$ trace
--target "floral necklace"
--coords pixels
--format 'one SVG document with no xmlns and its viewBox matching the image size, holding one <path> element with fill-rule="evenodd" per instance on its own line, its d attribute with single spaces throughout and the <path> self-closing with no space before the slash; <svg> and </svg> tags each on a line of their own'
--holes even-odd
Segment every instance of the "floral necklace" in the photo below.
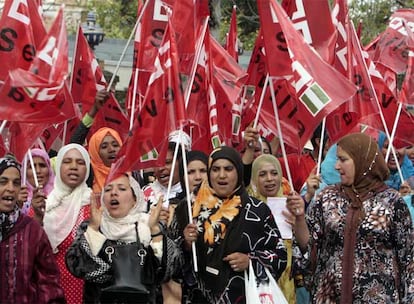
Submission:
<svg viewBox="0 0 414 304">
<path fill-rule="evenodd" d="M 204 242 L 211 246 L 219 244 L 226 234 L 227 225 L 238 215 L 241 207 L 241 201 L 240 196 L 234 195 L 233 197 L 223 200 L 214 195 L 214 191 L 208 186 L 207 182 L 203 182 L 200 188 L 193 207 L 193 218 L 197 219 L 197 224 L 199 232 L 204 232 Z"/>
</svg>

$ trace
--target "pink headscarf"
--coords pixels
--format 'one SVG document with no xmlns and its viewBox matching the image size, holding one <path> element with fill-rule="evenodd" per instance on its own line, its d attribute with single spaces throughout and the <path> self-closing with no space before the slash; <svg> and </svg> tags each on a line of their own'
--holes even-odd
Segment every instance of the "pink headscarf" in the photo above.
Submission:
<svg viewBox="0 0 414 304">
<path fill-rule="evenodd" d="M 36 149 L 31 149 L 31 153 L 33 158 L 36 157 L 41 157 L 45 162 L 48 168 L 49 172 L 49 177 L 48 181 L 46 185 L 43 185 L 43 192 L 47 195 L 53 190 L 54 184 L 55 175 L 52 167 L 51 166 L 49 155 L 48 156 L 47 152 L 41 149 L 35 148 Z M 31 202 L 35 185 L 31 185 L 27 179 L 26 184 L 28 192 L 28 202 Z M 27 164 L 28 167 L 31 164 Z"/>
</svg>

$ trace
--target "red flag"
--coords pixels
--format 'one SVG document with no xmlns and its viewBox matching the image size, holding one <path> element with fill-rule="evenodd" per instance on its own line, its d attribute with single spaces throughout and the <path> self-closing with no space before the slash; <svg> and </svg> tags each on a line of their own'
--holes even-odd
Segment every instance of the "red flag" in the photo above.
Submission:
<svg viewBox="0 0 414 304">
<path fill-rule="evenodd" d="M 379 62 L 387 66 L 397 73 L 402 73 L 406 71 L 407 65 L 407 53 L 409 49 L 406 42 L 407 38 L 407 33 L 404 22 L 412 29 L 414 28 L 414 9 L 400 9 L 393 13 L 390 19 L 388 27 L 381 35 L 376 45 L 375 53 L 373 59 L 375 62 Z"/>
<path fill-rule="evenodd" d="M 89 133 L 91 135 L 95 133 L 99 128 L 104 127 L 108 127 L 113 129 L 117 131 L 124 140 L 127 137 L 129 129 L 129 121 L 123 110 L 114 96 L 111 92 L 110 98 L 106 101 L 104 105 L 98 112 L 94 120 L 94 122 Z"/>
<path fill-rule="evenodd" d="M 11 122 L 9 127 L 10 139 L 9 138 L 10 146 L 10 152 L 15 156 L 18 161 L 22 162 L 25 154 L 32 146 L 37 140 L 44 130 L 49 125 L 46 123 L 21 123 Z"/>
<path fill-rule="evenodd" d="M 134 56 L 133 60 L 132 73 L 128 89 L 126 105 L 131 114 L 139 108 L 143 97 L 145 95 L 149 78 L 154 69 L 154 61 L 163 37 L 168 18 L 166 12 L 172 8 L 171 0 L 166 1 L 152 0 L 148 0 L 142 7 L 138 6 L 138 16 L 142 14 L 142 18 L 136 29 L 134 44 Z M 133 100 L 134 97 L 136 100 L 135 109 L 131 109 Z"/>
<path fill-rule="evenodd" d="M 172 131 L 177 130 L 184 124 L 185 116 L 184 102 L 179 77 L 178 56 L 173 31 L 170 23 L 169 23 L 162 43 L 155 61 L 155 69 L 150 78 L 143 108 L 141 112 L 136 115 L 136 120 L 133 128 L 118 154 L 117 160 L 112 166 L 108 180 L 112 180 L 124 172 L 136 169 L 158 166 L 162 165 L 165 161 L 165 155 L 167 151 L 168 135 Z"/>
<path fill-rule="evenodd" d="M 408 57 L 408 67 L 405 76 L 403 84 L 401 90 L 400 98 L 400 102 L 407 104 L 414 105 L 414 33 L 406 25 L 406 29 L 408 36 L 407 44 L 409 48 Z"/>
<path fill-rule="evenodd" d="M 328 1 L 314 0 L 283 0 L 282 5 L 297 30 L 301 32 L 305 39 L 318 53 L 326 62 L 331 63 L 333 62 L 335 52 L 334 50 L 337 37 L 337 33 L 331 17 L 331 13 Z"/>
<path fill-rule="evenodd" d="M 324 62 L 310 46 L 305 41 L 303 37 L 295 29 L 292 23 L 288 18 L 286 14 L 278 3 L 274 1 L 269 1 L 270 10 L 276 15 L 285 36 L 291 59 L 289 60 L 293 76 L 289 81 L 295 90 L 291 93 L 296 95 L 298 102 L 296 106 L 298 109 L 303 107 L 303 111 L 299 111 L 301 121 L 308 125 L 312 124 L 316 127 L 324 117 L 355 94 L 355 86 L 346 79 L 331 66 Z M 305 129 L 302 136 L 299 140 L 301 149 L 310 137 L 313 130 Z M 278 76 L 271 73 L 274 71 L 269 70 L 271 76 Z M 281 114 L 279 119 L 283 120 L 285 117 Z M 270 59 L 268 56 L 268 62 L 273 60 L 273 55 Z M 266 45 L 267 52 L 273 52 L 273 50 L 269 50 Z"/>
<path fill-rule="evenodd" d="M 357 94 L 346 102 L 341 105 L 334 111 L 327 116 L 326 123 L 326 128 L 332 142 L 336 142 L 341 137 L 351 132 L 360 122 L 364 118 L 379 112 L 379 108 L 375 100 L 376 96 L 368 70 L 365 67 L 368 62 L 364 62 L 369 59 L 368 53 L 362 51 L 358 37 L 348 15 L 348 9 L 346 1 L 342 0 L 337 0 L 334 9 L 338 34 L 336 53 L 335 68 L 357 86 Z"/>
<path fill-rule="evenodd" d="M 229 54 L 238 62 L 238 45 L 237 24 L 237 20 L 236 7 L 234 4 L 231 17 L 230 24 L 229 32 L 227 33 L 226 42 L 226 49 Z"/>
<path fill-rule="evenodd" d="M 19 69 L 11 71 L 5 83 L 0 92 L 2 102 L 0 104 L 0 119 L 14 121 L 27 122 L 50 122 L 48 123 L 60 122 L 75 116 L 75 112 L 72 99 L 67 87 L 65 80 L 68 72 L 68 49 L 66 29 L 63 17 L 63 9 L 60 10 L 51 28 L 49 33 L 45 38 L 39 50 L 30 67 L 30 71 Z"/>
<path fill-rule="evenodd" d="M 211 34 L 210 36 L 210 44 L 211 56 L 213 64 L 213 73 L 211 74 L 213 77 L 213 87 L 217 104 L 217 121 L 222 141 L 229 145 L 237 143 L 239 135 L 241 115 L 242 106 L 241 101 L 241 97 L 244 85 L 246 83 L 248 75 L 226 51 Z"/>
<path fill-rule="evenodd" d="M 217 133 L 217 112 L 215 96 L 213 94 L 212 106 L 209 102 L 210 98 L 210 93 L 212 68 L 209 33 L 207 32 L 204 36 L 204 40 L 201 47 L 201 51 L 188 104 L 186 110 L 189 123 L 186 130 L 191 135 L 192 141 L 192 149 L 203 151 L 207 154 L 211 152 L 214 145 L 222 143 Z M 216 111 L 212 113 L 212 119 L 210 119 L 210 109 L 213 110 L 212 107 Z M 216 136 L 213 142 L 211 132 Z"/>
<path fill-rule="evenodd" d="M 0 62 L 2 62 L 2 67 L 0 71 L 0 80 L 5 81 L 10 70 L 20 68 L 27 70 L 30 66 L 36 54 L 39 45 L 47 34 L 37 8 L 39 5 L 32 0 L 22 1 L 15 1 L 9 0 L 4 2 L 3 13 L 0 22 L 0 39 L 1 43 L 0 54 Z"/>
<path fill-rule="evenodd" d="M 177 48 L 180 60 L 180 71 L 185 74 L 190 74 L 191 69 L 194 59 L 197 37 L 200 37 L 201 25 L 204 23 L 205 17 L 209 15 L 208 0 L 181 0 L 179 1 L 174 1 L 173 11 L 171 18 L 171 22 L 175 30 Z"/>
<path fill-rule="evenodd" d="M 100 67 L 86 39 L 80 26 L 78 28 L 76 48 L 73 61 L 73 74 L 71 78 L 71 92 L 75 103 L 82 103 L 82 112 L 87 113 L 94 103 L 97 91 L 105 89 L 108 86 Z"/>
</svg>

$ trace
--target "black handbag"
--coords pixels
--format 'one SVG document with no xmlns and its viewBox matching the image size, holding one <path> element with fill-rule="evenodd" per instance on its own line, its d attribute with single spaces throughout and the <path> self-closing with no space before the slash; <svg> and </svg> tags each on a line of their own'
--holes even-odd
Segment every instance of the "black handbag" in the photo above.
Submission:
<svg viewBox="0 0 414 304">
<path fill-rule="evenodd" d="M 115 245 L 109 246 L 105 248 L 105 252 L 108 256 L 108 259 L 111 264 L 113 280 L 109 286 L 102 289 L 101 298 L 101 303 L 148 303 L 150 292 L 144 284 L 145 280 L 145 271 L 144 271 L 148 253 L 140 241 L 138 233 L 138 223 L 135 223 L 137 242 L 135 243 Z"/>
</svg>

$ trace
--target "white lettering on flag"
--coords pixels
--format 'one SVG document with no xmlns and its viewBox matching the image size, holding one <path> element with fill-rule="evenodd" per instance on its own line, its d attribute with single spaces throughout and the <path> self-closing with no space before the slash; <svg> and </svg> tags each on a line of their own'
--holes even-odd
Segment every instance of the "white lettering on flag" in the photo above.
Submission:
<svg viewBox="0 0 414 304">
<path fill-rule="evenodd" d="M 28 7 L 27 0 L 14 0 L 11 5 L 10 9 L 7 15 L 9 17 L 28 25 L 30 24 L 30 18 L 27 16 L 23 14 L 18 11 L 21 4 L 26 6 L 28 12 Z"/>
</svg>

